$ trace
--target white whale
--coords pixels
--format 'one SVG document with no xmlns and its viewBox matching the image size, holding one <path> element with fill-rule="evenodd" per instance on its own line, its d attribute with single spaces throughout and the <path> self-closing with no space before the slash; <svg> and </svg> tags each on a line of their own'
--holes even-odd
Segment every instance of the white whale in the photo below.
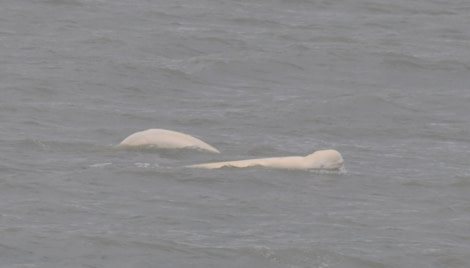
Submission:
<svg viewBox="0 0 470 268">
<path fill-rule="evenodd" d="M 149 146 L 153 146 L 158 148 L 169 149 L 181 149 L 186 148 L 193 149 L 197 149 L 213 153 L 221 153 L 217 149 L 201 140 L 186 134 L 174 131 L 163 129 L 149 129 L 143 131 L 137 132 L 132 134 L 123 140 L 117 147 L 128 147 Z"/>
<path fill-rule="evenodd" d="M 188 167 L 195 168 L 216 169 L 226 167 L 246 168 L 251 167 L 264 167 L 282 169 L 305 169 L 303 170 L 314 169 L 337 170 L 342 167 L 344 161 L 341 154 L 335 150 L 330 149 L 326 150 L 320 150 L 304 157 L 302 156 L 275 157 L 271 158 L 265 158 L 231 161 L 208 163 L 186 166 Z"/>
</svg>

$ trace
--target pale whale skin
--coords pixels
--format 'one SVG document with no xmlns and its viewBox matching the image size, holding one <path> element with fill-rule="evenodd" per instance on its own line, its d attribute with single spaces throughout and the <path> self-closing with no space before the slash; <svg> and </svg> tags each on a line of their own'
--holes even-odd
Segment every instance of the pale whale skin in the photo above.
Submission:
<svg viewBox="0 0 470 268">
<path fill-rule="evenodd" d="M 231 161 L 208 163 L 186 166 L 189 167 L 194 168 L 217 169 L 225 167 L 245 168 L 252 167 L 263 167 L 281 169 L 297 169 L 306 170 L 313 169 L 336 170 L 340 169 L 343 165 L 344 160 L 339 152 L 335 150 L 330 149 L 328 150 L 320 150 L 304 157 L 302 156 L 275 157 L 271 158 L 265 158 Z"/>
<path fill-rule="evenodd" d="M 129 147 L 150 146 L 154 146 L 158 148 L 167 149 L 197 149 L 213 153 L 221 153 L 217 149 L 201 140 L 186 134 L 174 131 L 163 129 L 150 129 L 138 132 L 132 134 L 123 140 L 117 147 Z"/>
</svg>

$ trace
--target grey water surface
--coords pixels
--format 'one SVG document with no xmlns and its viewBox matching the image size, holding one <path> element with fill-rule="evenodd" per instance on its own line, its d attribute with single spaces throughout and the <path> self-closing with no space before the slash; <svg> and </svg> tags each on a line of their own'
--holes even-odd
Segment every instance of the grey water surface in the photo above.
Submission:
<svg viewBox="0 0 470 268">
<path fill-rule="evenodd" d="M 0 12 L 0 267 L 204 267 L 319 267 L 470 267 L 470 2 L 434 0 L 398 1 L 218 0 L 133 0 L 2 0 Z M 191 170 L 182 166 L 201 162 L 275 156 L 302 155 L 330 147 L 342 152 L 346 164 L 341 173 L 261 169 Z M 221 155 L 182 150 L 118 150 L 112 147 L 133 132 L 150 128 L 164 128 L 191 134 L 220 149 Z"/>
</svg>

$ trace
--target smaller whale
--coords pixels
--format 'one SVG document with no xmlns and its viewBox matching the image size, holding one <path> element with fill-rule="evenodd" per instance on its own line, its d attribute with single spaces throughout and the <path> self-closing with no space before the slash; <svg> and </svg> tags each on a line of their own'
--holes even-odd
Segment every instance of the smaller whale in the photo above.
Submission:
<svg viewBox="0 0 470 268">
<path fill-rule="evenodd" d="M 275 157 L 269 158 L 250 159 L 244 160 L 219 162 L 199 164 L 187 166 L 187 167 L 194 168 L 217 169 L 225 167 L 247 168 L 250 167 L 263 167 L 281 169 L 301 169 L 305 170 L 314 169 L 337 170 L 341 168 L 344 161 L 341 154 L 335 150 L 329 149 L 327 150 L 320 150 L 304 157 L 300 156 Z"/>
<path fill-rule="evenodd" d="M 201 150 L 213 153 L 221 153 L 217 149 L 201 140 L 186 134 L 174 131 L 163 129 L 150 129 L 138 132 L 132 134 L 123 140 L 117 147 L 128 147 L 151 146 L 164 149 L 184 149 L 188 148 Z"/>
</svg>

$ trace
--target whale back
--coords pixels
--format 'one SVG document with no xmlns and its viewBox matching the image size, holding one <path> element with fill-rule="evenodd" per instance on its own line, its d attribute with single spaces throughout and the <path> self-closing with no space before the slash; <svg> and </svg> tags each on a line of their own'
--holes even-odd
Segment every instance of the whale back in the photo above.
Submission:
<svg viewBox="0 0 470 268">
<path fill-rule="evenodd" d="M 150 129 L 138 132 L 132 134 L 123 140 L 118 146 L 121 147 L 130 147 L 152 145 L 158 148 L 163 148 L 167 149 L 176 148 L 174 149 L 183 148 L 194 148 L 203 150 L 214 153 L 220 153 L 217 149 L 201 140 L 187 134 L 182 133 L 174 131 L 162 129 Z"/>
<path fill-rule="evenodd" d="M 313 153 L 305 157 L 299 156 L 278 157 L 264 158 L 240 160 L 219 162 L 207 163 L 192 165 L 186 167 L 216 169 L 226 167 L 246 168 L 251 167 L 265 167 L 281 169 L 302 169 L 306 170 L 311 169 L 326 169 L 333 170 L 340 169 L 343 164 L 343 159 L 340 153 L 334 150 L 321 150 Z"/>
</svg>

